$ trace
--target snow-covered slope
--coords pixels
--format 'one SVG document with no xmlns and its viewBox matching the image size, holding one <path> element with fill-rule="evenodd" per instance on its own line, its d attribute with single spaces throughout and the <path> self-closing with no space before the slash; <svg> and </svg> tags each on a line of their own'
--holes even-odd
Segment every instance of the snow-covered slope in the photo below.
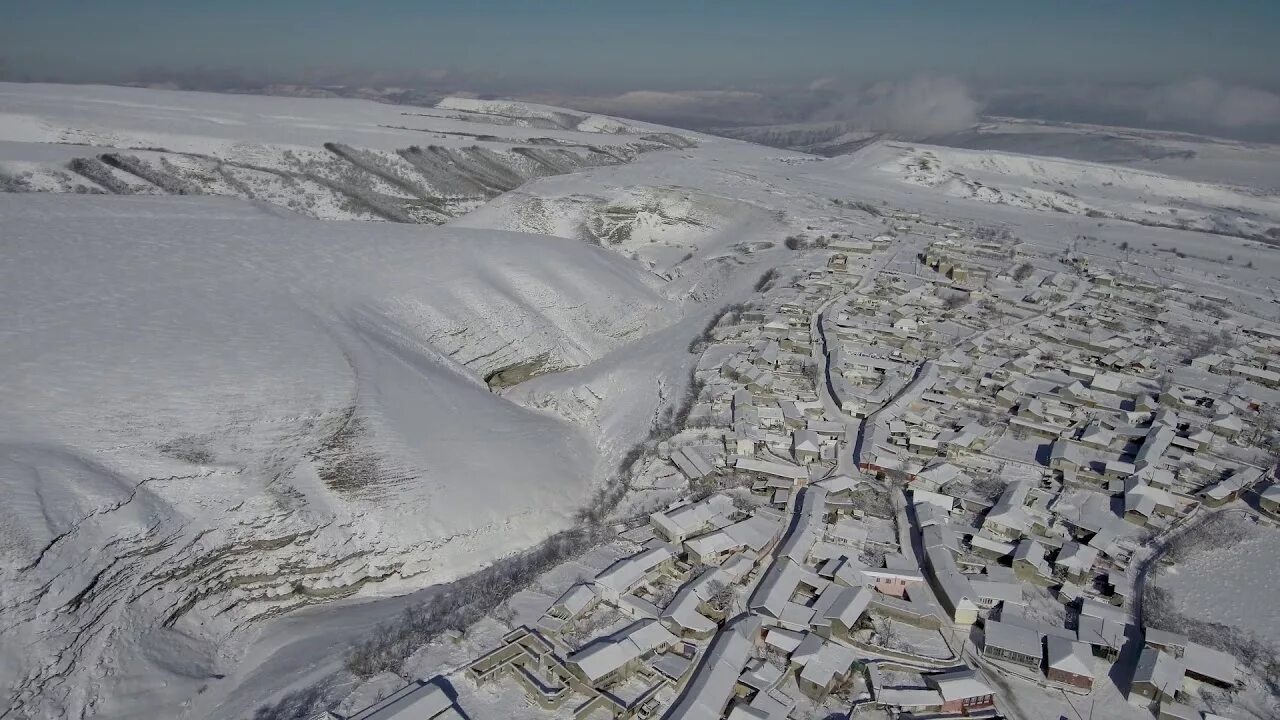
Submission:
<svg viewBox="0 0 1280 720">
<path fill-rule="evenodd" d="M 576 428 L 491 394 L 482 379 L 507 367 L 539 372 L 581 365 L 661 324 L 665 308 L 648 275 L 611 252 L 560 239 L 501 232 L 286 220 L 239 202 L 204 198 L 113 198 L 0 195 L 6 237 L 0 300 L 6 308 L 0 347 L 0 484 L 0 604 L 4 618 L 0 676 L 15 683 L 17 708 L 38 715 L 79 707 L 102 717 L 129 715 L 128 703 L 151 704 L 211 671 L 216 644 L 253 619 L 353 591 L 369 581 L 400 589 L 440 580 L 562 528 L 591 483 L 596 448 Z"/>
<path fill-rule="evenodd" d="M 987 119 L 967 131 L 929 138 L 928 143 L 952 147 L 1063 158 L 1120 165 L 1203 182 L 1227 184 L 1272 193 L 1280 191 L 1280 145 L 1251 143 L 1184 133 L 1073 123 L 1058 123 L 1001 117 Z"/>
<path fill-rule="evenodd" d="M 0 173 L 0 190 L 124 194 L 212 194 L 264 200 L 321 219 L 365 219 L 438 223 L 533 178 L 572 172 L 581 168 L 630 162 L 644 153 L 693 146 L 696 140 L 658 128 L 538 106 L 446 99 L 438 110 L 385 105 L 365 101 L 218 95 L 106 87 L 0 84 L 0 142 Z M 32 152 L 31 146 L 57 151 Z"/>
<path fill-rule="evenodd" d="M 1161 227 L 1199 230 L 1270 242 L 1280 242 L 1280 196 L 1245 191 L 1229 186 L 1193 181 L 1130 168 L 1082 161 L 884 142 L 864 151 L 857 164 L 871 163 L 907 183 L 933 188 L 951 196 L 1042 211 L 1112 218 Z"/>
</svg>

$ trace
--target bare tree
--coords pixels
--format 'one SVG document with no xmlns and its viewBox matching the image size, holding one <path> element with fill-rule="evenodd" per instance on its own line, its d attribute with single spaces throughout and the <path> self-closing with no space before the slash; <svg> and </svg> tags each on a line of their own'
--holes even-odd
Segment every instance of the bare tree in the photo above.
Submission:
<svg viewBox="0 0 1280 720">
<path fill-rule="evenodd" d="M 1034 271 L 1034 266 L 1029 262 L 1023 262 L 1014 268 L 1012 272 L 1012 277 L 1019 282 L 1024 282 L 1031 276 Z"/>
</svg>

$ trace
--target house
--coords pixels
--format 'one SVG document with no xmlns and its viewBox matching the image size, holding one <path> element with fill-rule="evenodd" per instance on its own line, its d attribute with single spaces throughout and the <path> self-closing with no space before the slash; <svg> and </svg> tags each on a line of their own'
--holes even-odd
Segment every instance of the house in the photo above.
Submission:
<svg viewBox="0 0 1280 720">
<path fill-rule="evenodd" d="M 1074 473 L 1088 468 L 1088 462 L 1081 449 L 1076 443 L 1060 438 L 1051 446 L 1049 465 L 1051 469 L 1066 473 Z"/>
<path fill-rule="evenodd" d="M 974 595 L 968 577 L 959 572 L 950 548 L 956 544 L 954 534 L 948 526 L 935 524 L 926 527 L 922 533 L 930 582 L 937 598 L 954 623 L 961 625 L 971 625 L 977 621 L 979 607 L 974 600 Z"/>
<path fill-rule="evenodd" d="M 835 593 L 835 597 L 829 608 L 823 614 L 823 618 L 830 623 L 830 627 L 833 634 L 846 637 L 852 633 L 872 599 L 873 591 L 868 587 L 849 587 L 829 586 L 829 592 Z"/>
<path fill-rule="evenodd" d="M 956 506 L 956 499 L 952 496 L 927 490 L 920 488 L 916 488 L 912 489 L 912 504 L 917 504 L 926 503 L 940 509 L 943 513 L 948 513 Z"/>
<path fill-rule="evenodd" d="M 1185 676 L 1189 681 L 1212 685 L 1222 688 L 1230 688 L 1236 683 L 1236 661 L 1231 655 L 1191 641 L 1185 636 L 1178 633 L 1148 628 L 1144 631 L 1144 642 L 1146 646 L 1171 655 L 1181 663 L 1185 672 Z"/>
<path fill-rule="evenodd" d="M 660 622 L 675 635 L 686 638 L 706 639 L 711 637 L 718 628 L 717 623 L 699 611 L 699 606 L 721 591 L 721 586 L 713 580 L 719 570 L 712 568 L 680 589 L 660 615 Z"/>
<path fill-rule="evenodd" d="M 1160 423 L 1153 423 L 1138 451 L 1133 462 L 1137 469 L 1141 470 L 1162 458 L 1176 436 L 1174 429 L 1167 425 Z"/>
<path fill-rule="evenodd" d="M 695 448 L 689 446 L 672 451 L 670 458 L 673 464 L 690 480 L 695 480 L 714 473 L 716 468 Z"/>
<path fill-rule="evenodd" d="M 1099 552 L 1096 548 L 1073 541 L 1069 541 L 1062 546 L 1054 562 L 1055 568 L 1071 581 L 1081 584 L 1091 576 L 1093 565 L 1097 560 Z"/>
<path fill-rule="evenodd" d="M 926 675 L 924 679 L 927 685 L 937 691 L 943 701 L 939 711 L 943 713 L 963 713 L 967 715 L 973 712 L 984 710 L 994 707 L 994 691 L 978 677 L 975 671 L 970 669 Z"/>
<path fill-rule="evenodd" d="M 593 579 L 593 583 L 603 597 L 616 604 L 621 597 L 643 582 L 673 565 L 675 560 L 675 554 L 668 547 L 652 547 L 618 561 L 600 573 Z"/>
<path fill-rule="evenodd" d="M 1034 630 L 1004 622 L 988 620 L 984 626 L 984 643 L 982 652 L 983 656 L 991 659 L 1020 665 L 1038 672 L 1041 665 L 1042 653 L 1041 635 Z"/>
<path fill-rule="evenodd" d="M 800 692 L 817 701 L 821 701 L 834 689 L 837 684 L 849 676 L 856 654 L 852 648 L 825 640 L 814 634 L 809 634 L 791 656 L 792 663 L 802 666 L 796 678 Z"/>
<path fill-rule="evenodd" d="M 463 717 L 457 710 L 452 700 L 440 685 L 419 680 L 408 685 L 384 699 L 348 717 L 347 720 L 457 720 Z"/>
<path fill-rule="evenodd" d="M 1013 569 L 1020 576 L 1026 578 L 1040 577 L 1047 578 L 1051 575 L 1047 560 L 1044 546 L 1036 540 L 1029 538 L 1021 538 L 1014 553 L 1013 564 Z"/>
<path fill-rule="evenodd" d="M 1237 684 L 1237 668 L 1235 658 L 1227 653 L 1213 649 L 1197 643 L 1188 642 L 1183 658 L 1186 668 L 1185 679 L 1225 689 L 1233 687 Z"/>
<path fill-rule="evenodd" d="M 1094 667 L 1094 657 L 1088 644 L 1056 636 L 1048 636 L 1045 641 L 1045 654 L 1048 680 L 1067 684 L 1087 690 L 1091 690 L 1095 674 Z"/>
<path fill-rule="evenodd" d="M 862 569 L 861 574 L 873 583 L 872 587 L 879 593 L 900 598 L 906 597 L 913 587 L 924 581 L 923 575 L 915 561 L 902 555 L 887 555 L 885 559 L 885 567 L 874 569 Z"/>
<path fill-rule="evenodd" d="M 1079 616 L 1077 622 L 1077 640 L 1089 644 L 1095 656 L 1114 661 L 1125 643 L 1128 614 L 1122 609 L 1110 604 L 1083 597 L 1080 601 Z"/>
<path fill-rule="evenodd" d="M 664 717 L 668 720 L 705 720 L 722 718 L 739 685 L 738 680 L 751 657 L 756 639 L 759 635 L 760 619 L 746 617 L 737 621 L 716 636 L 705 653 L 702 660 L 680 695 Z"/>
<path fill-rule="evenodd" d="M 793 434 L 792 452 L 796 462 L 805 465 L 818 461 L 821 455 L 821 441 L 816 432 L 809 430 L 800 430 Z"/>
<path fill-rule="evenodd" d="M 542 623 L 549 630 L 560 631 L 571 624 L 598 604 L 600 597 L 587 583 L 576 583 L 564 592 L 551 606 L 547 611 L 544 620 L 549 619 L 551 623 Z"/>
<path fill-rule="evenodd" d="M 974 600 L 978 607 L 984 609 L 992 609 L 1005 603 L 1022 604 L 1023 598 L 1020 584 L 1015 582 L 1005 582 L 990 580 L 983 578 L 971 578 L 970 585 L 974 594 Z"/>
<path fill-rule="evenodd" d="M 1124 645 L 1126 640 L 1125 635 L 1126 624 L 1123 619 L 1102 618 L 1081 614 L 1077 623 L 1077 640 L 1088 645 L 1094 656 L 1103 658 L 1109 661 L 1115 661 Z"/>
<path fill-rule="evenodd" d="M 755 459 L 755 458 L 738 456 L 733 467 L 742 472 L 753 473 L 768 478 L 777 478 L 790 481 L 792 485 L 802 485 L 807 483 L 810 474 L 806 469 L 793 464 Z"/>
<path fill-rule="evenodd" d="M 1185 671 L 1185 665 L 1172 655 L 1153 647 L 1145 647 L 1140 656 L 1131 683 L 1128 696 L 1129 703 L 1141 707 L 1151 708 L 1160 704 L 1174 701 L 1181 688 Z"/>
<path fill-rule="evenodd" d="M 737 553 L 746 551 L 753 560 L 758 558 L 772 546 L 782 528 L 780 518 L 764 511 L 757 511 L 747 518 L 710 533 L 687 540 L 682 547 L 691 561 L 710 566 L 720 565 Z"/>
<path fill-rule="evenodd" d="M 1239 416 L 1229 413 L 1217 417 L 1210 423 L 1209 428 L 1216 434 L 1229 440 L 1235 439 L 1243 430 L 1243 423 Z"/>
<path fill-rule="evenodd" d="M 1263 477 L 1263 471 L 1259 468 L 1245 468 L 1235 472 L 1228 477 L 1206 488 L 1200 493 L 1204 503 L 1210 507 L 1219 507 L 1238 498 L 1247 488 L 1252 487 Z"/>
<path fill-rule="evenodd" d="M 1016 481 L 1008 485 L 996 503 L 983 519 L 982 529 L 999 539 L 1009 541 L 1016 540 L 1027 532 L 1031 524 L 1031 520 L 1023 505 L 1031 487 L 1027 481 Z"/>
<path fill-rule="evenodd" d="M 1140 525 L 1146 525 L 1159 514 L 1168 514 L 1173 512 L 1175 508 L 1175 502 L 1172 496 L 1166 491 L 1150 485 L 1132 482 L 1132 478 L 1125 484 L 1129 486 L 1124 496 L 1124 520 Z"/>
<path fill-rule="evenodd" d="M 688 503 L 675 508 L 650 514 L 650 522 L 656 533 L 671 543 L 679 544 L 689 537 L 705 531 L 714 523 L 727 524 L 727 517 L 733 514 L 735 510 L 730 498 L 724 495 L 716 494 L 696 503 Z"/>
<path fill-rule="evenodd" d="M 1260 493 L 1259 504 L 1261 509 L 1273 515 L 1280 515 L 1280 483 L 1273 483 Z"/>
<path fill-rule="evenodd" d="M 627 679 L 643 659 L 651 656 L 675 643 L 678 639 L 656 621 L 647 619 L 636 622 L 609 636 L 598 638 L 566 658 L 566 665 L 575 675 L 593 687 L 602 687 Z"/>
</svg>

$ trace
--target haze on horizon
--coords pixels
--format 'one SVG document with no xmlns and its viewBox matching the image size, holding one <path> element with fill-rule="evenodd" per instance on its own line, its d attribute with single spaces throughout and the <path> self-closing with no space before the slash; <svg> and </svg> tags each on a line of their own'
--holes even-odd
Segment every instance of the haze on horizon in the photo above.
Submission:
<svg viewBox="0 0 1280 720">
<path fill-rule="evenodd" d="M 400 0 L 361 4 L 332 0 L 204 3 L 187 0 L 90 3 L 67 0 L 21 3 L 10 0 L 0 31 L 0 80 L 160 85 L 187 89 L 261 91 L 276 85 L 402 87 L 434 94 L 464 93 L 518 97 L 692 126 L 845 120 L 874 129 L 924 135 L 962 127 L 983 113 L 1185 130 L 1253 140 L 1280 141 L 1279 3 L 1251 0 L 1040 3 L 959 0 L 955 2 L 677 2 L 654 0 L 641 5 L 603 2 L 415 2 Z"/>
</svg>

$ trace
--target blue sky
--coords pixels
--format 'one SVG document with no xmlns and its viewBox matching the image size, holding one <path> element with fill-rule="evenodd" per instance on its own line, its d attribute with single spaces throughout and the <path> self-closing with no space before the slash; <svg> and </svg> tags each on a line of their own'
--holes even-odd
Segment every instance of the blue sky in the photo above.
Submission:
<svg viewBox="0 0 1280 720">
<path fill-rule="evenodd" d="M 442 70 L 481 81 L 599 92 L 604 90 L 750 87 L 805 82 L 827 76 L 869 81 L 941 72 L 975 82 L 1110 81 L 1158 82 L 1205 75 L 1225 82 L 1274 88 L 1280 57 L 1280 3 L 1200 0 L 1035 2 L 1006 0 L 930 2 L 791 1 L 787 2 L 629 2 L 505 1 L 477 2 L 290 0 L 0 0 L 0 60 L 7 75 L 58 76 L 68 79 L 126 79 L 141 67 L 237 69 L 246 75 L 285 78 L 308 71 L 429 73 Z"/>
</svg>

